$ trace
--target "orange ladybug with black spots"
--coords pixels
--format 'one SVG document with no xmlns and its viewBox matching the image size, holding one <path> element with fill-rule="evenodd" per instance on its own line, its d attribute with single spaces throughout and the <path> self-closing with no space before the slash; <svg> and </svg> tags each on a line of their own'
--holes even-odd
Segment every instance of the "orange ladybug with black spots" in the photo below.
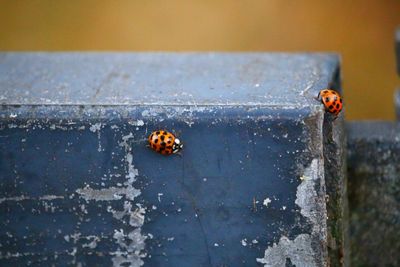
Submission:
<svg viewBox="0 0 400 267">
<path fill-rule="evenodd" d="M 335 115 L 336 119 L 337 117 L 341 111 L 343 106 L 343 100 L 339 94 L 339 93 L 334 90 L 328 89 L 324 89 L 319 92 L 317 99 L 321 101 L 324 105 L 326 110 L 331 113 Z"/>
<path fill-rule="evenodd" d="M 152 132 L 148 139 L 150 148 L 151 148 L 155 151 L 164 155 L 169 155 L 177 153 L 183 148 L 183 145 L 178 138 L 175 137 L 175 135 L 167 131 L 163 130 L 159 130 Z"/>
</svg>

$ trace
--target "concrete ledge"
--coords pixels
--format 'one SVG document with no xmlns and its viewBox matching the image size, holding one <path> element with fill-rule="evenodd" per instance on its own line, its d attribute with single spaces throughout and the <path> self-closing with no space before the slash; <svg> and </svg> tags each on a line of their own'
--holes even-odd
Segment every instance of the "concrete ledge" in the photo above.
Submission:
<svg viewBox="0 0 400 267">
<path fill-rule="evenodd" d="M 344 264 L 343 249 L 344 144 L 343 117 L 334 122 L 319 102 L 313 99 L 321 88 L 331 85 L 340 91 L 339 62 L 337 56 L 326 54 L 173 54 L 79 54 L 7 53 L 0 55 L 0 84 L 2 108 L 0 114 L 0 204 L 3 226 L 0 230 L 0 265 L 54 265 L 155 266 L 288 266 L 336 266 Z M 146 138 L 151 131 L 164 128 L 177 132 L 186 146 L 181 156 L 164 157 L 146 148 Z"/>
</svg>

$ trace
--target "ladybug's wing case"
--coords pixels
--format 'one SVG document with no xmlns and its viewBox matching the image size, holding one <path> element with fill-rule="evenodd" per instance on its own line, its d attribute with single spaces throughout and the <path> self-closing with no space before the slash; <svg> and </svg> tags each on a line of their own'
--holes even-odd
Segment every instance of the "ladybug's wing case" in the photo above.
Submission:
<svg viewBox="0 0 400 267">
<path fill-rule="evenodd" d="M 335 115 L 337 115 L 341 112 L 342 108 L 342 103 L 340 102 L 336 104 L 336 108 Z"/>
<path fill-rule="evenodd" d="M 158 151 L 160 145 L 159 138 L 159 131 L 155 132 L 153 132 L 149 137 L 149 144 L 152 149 L 156 151 Z"/>
<path fill-rule="evenodd" d="M 338 115 L 342 108 L 342 101 L 340 95 L 336 92 L 332 90 L 323 90 L 321 93 L 321 99 L 327 110 L 331 113 Z"/>
<path fill-rule="evenodd" d="M 164 154 L 168 154 L 168 155 L 173 153 L 173 144 L 175 140 L 175 138 L 172 134 L 168 133 L 167 133 L 164 138 L 162 144 L 164 149 L 163 149 L 162 153 Z"/>
<path fill-rule="evenodd" d="M 167 155 L 172 154 L 173 150 L 173 144 L 175 140 L 175 137 L 170 133 L 166 131 L 161 130 L 152 133 L 149 138 L 149 142 L 152 149 L 162 154 Z"/>
</svg>

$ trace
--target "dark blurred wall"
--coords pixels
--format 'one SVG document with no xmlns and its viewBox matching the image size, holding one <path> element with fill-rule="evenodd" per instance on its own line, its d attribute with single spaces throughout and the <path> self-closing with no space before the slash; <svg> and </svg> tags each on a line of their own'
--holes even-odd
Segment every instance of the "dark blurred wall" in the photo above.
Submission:
<svg viewBox="0 0 400 267">
<path fill-rule="evenodd" d="M 38 1 L 34 0 L 24 1 L 0 1 L 0 50 L 49 50 L 53 51 L 66 50 L 138 50 L 142 51 L 155 50 L 191 51 L 195 50 L 240 51 L 337 51 L 343 55 L 343 70 L 347 119 L 394 119 L 394 111 L 392 97 L 394 88 L 400 83 L 395 71 L 394 48 L 394 29 L 400 22 L 400 1 L 395 0 L 353 1 L 292 1 L 271 0 L 267 1 L 213 1 L 209 0 L 197 1 L 95 1 L 59 0 Z"/>
</svg>

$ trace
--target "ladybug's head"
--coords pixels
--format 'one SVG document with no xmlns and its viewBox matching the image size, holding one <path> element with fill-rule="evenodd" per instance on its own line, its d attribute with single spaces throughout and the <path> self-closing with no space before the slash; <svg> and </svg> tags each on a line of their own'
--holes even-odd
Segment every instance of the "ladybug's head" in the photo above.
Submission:
<svg viewBox="0 0 400 267">
<path fill-rule="evenodd" d="M 178 153 L 181 149 L 182 151 L 183 145 L 178 138 L 175 138 L 175 140 L 173 146 L 173 153 Z"/>
</svg>

